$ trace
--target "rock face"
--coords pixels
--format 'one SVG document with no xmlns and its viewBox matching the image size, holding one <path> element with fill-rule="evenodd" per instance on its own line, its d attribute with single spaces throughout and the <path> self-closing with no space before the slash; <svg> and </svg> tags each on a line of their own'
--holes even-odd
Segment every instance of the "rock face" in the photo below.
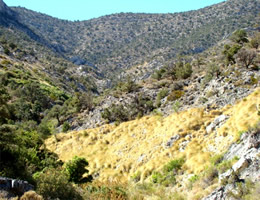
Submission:
<svg viewBox="0 0 260 200">
<path fill-rule="evenodd" d="M 0 190 L 2 190 L 13 193 L 18 194 L 22 194 L 26 192 L 34 189 L 34 186 L 30 184 L 26 181 L 19 180 L 15 179 L 6 178 L 4 177 L 0 177 Z"/>
<path fill-rule="evenodd" d="M 219 175 L 219 180 L 220 184 L 224 184 L 224 182 L 229 183 L 225 185 L 218 188 L 214 191 L 208 196 L 202 200 L 222 200 L 229 199 L 228 194 L 230 191 L 237 194 L 237 188 L 235 183 L 229 180 L 236 178 L 236 182 L 244 183 L 247 178 L 256 183 L 260 182 L 260 168 L 259 170 L 260 162 L 260 156 L 259 158 L 260 150 L 260 124 L 258 124 L 258 128 L 256 130 L 247 132 L 242 135 L 240 143 L 231 145 L 229 151 L 224 155 L 224 159 L 229 160 L 233 159 L 235 156 L 240 159 L 233 165 L 231 169 L 230 169 L 224 173 Z"/>
</svg>

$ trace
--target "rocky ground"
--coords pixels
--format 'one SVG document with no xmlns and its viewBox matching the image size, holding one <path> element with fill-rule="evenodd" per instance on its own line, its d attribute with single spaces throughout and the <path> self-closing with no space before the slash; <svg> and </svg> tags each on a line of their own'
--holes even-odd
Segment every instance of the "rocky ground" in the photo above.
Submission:
<svg viewBox="0 0 260 200">
<path fill-rule="evenodd" d="M 190 78 L 185 80 L 175 81 L 167 80 L 159 82 L 155 81 L 151 78 L 136 91 L 129 93 L 124 93 L 118 96 L 112 94 L 106 95 L 98 105 L 91 111 L 86 111 L 82 113 L 76 118 L 72 119 L 72 127 L 76 130 L 80 130 L 97 127 L 106 123 L 104 119 L 102 119 L 101 114 L 105 108 L 109 108 L 113 104 L 129 105 L 133 102 L 134 98 L 140 94 L 147 96 L 154 102 L 156 102 L 158 93 L 163 89 L 167 89 L 169 94 L 173 91 L 183 91 L 183 96 L 176 101 L 167 101 L 168 95 L 160 101 L 161 105 L 157 110 L 160 113 L 166 116 L 174 112 L 173 106 L 175 105 L 177 101 L 180 103 L 178 110 L 185 110 L 194 107 L 205 107 L 209 109 L 219 108 L 229 104 L 233 104 L 238 100 L 248 96 L 255 88 L 260 86 L 258 79 L 260 76 L 260 71 L 249 70 L 238 67 L 224 69 L 221 76 L 215 77 L 207 83 L 204 82 L 205 77 L 205 73 L 194 75 Z M 159 84 L 164 84 L 167 85 L 163 87 Z"/>
<path fill-rule="evenodd" d="M 246 182 L 249 180 L 253 182 L 253 184 L 256 188 L 254 192 L 255 197 L 260 195 L 259 185 L 254 185 L 260 182 L 260 171 L 259 167 L 260 161 L 259 154 L 260 156 L 260 123 L 255 130 L 253 130 L 246 132 L 242 135 L 239 143 L 235 143 L 232 145 L 224 156 L 224 160 L 231 160 L 235 157 L 238 157 L 239 159 L 232 167 L 232 168 L 225 172 L 219 175 L 219 181 L 222 186 L 219 187 L 215 190 L 208 196 L 202 199 L 205 200 L 213 200 L 238 199 L 237 197 L 243 195 L 244 190 L 250 190 L 253 188 L 247 188 L 249 184 Z M 256 199 L 253 196 L 252 199 Z"/>
</svg>

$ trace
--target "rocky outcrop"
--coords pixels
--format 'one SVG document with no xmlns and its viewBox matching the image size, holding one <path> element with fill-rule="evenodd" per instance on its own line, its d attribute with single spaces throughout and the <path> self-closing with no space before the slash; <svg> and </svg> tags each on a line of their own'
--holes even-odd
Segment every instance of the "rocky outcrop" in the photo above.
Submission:
<svg viewBox="0 0 260 200">
<path fill-rule="evenodd" d="M 219 181 L 221 186 L 214 191 L 208 196 L 202 200 L 220 200 L 231 199 L 229 193 L 238 193 L 238 188 L 236 185 L 238 182 L 244 184 L 246 180 L 250 180 L 255 183 L 259 183 L 260 179 L 260 156 L 259 158 L 260 152 L 260 124 L 258 124 L 258 127 L 254 130 L 249 131 L 245 133 L 241 136 L 240 142 L 239 144 L 235 143 L 229 148 L 228 152 L 224 155 L 224 159 L 229 160 L 233 159 L 234 157 L 238 157 L 239 159 L 229 170 L 224 173 L 219 175 Z"/>
<path fill-rule="evenodd" d="M 21 194 L 20 195 L 26 192 L 34 189 L 34 186 L 30 184 L 26 181 L 19 180 L 15 179 L 6 178 L 4 177 L 0 177 L 0 190 L 2 190 L 10 192 L 17 194 Z"/>
</svg>

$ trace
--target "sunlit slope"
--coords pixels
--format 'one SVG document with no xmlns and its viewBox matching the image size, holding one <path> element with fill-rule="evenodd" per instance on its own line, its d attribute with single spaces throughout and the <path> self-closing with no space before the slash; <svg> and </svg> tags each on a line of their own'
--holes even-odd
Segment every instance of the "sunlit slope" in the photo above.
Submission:
<svg viewBox="0 0 260 200">
<path fill-rule="evenodd" d="M 247 129 L 251 126 L 255 125 L 259 118 L 257 114 L 258 105 L 260 104 L 260 87 L 253 93 L 233 106 L 227 106 L 220 110 L 214 110 L 208 111 L 202 108 L 196 108 L 173 114 L 165 118 L 157 116 L 148 116 L 132 121 L 123 123 L 118 126 L 110 125 L 106 125 L 99 128 L 85 130 L 83 131 L 58 134 L 56 138 L 52 137 L 46 141 L 46 146 L 59 155 L 61 160 L 65 161 L 70 160 L 74 155 L 86 157 L 90 164 L 90 173 L 99 173 L 99 180 L 104 181 L 118 179 L 122 181 L 127 180 L 135 173 L 140 172 L 142 181 L 146 179 L 154 170 L 159 170 L 164 164 L 173 159 L 184 157 L 186 161 L 184 167 L 187 173 L 200 173 L 209 162 L 210 155 L 227 150 L 230 144 L 238 139 L 238 132 Z M 219 127 L 210 131 L 206 131 L 206 127 L 214 121 L 219 115 L 225 115 L 227 119 L 222 122 Z M 172 146 L 170 147 L 169 142 L 172 137 L 174 137 Z"/>
</svg>

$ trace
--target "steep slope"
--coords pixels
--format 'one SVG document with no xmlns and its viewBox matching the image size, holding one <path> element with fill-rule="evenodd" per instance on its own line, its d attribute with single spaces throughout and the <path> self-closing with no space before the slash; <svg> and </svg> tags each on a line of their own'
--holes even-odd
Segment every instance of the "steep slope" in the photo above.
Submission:
<svg viewBox="0 0 260 200">
<path fill-rule="evenodd" d="M 259 116 L 257 115 L 260 96 L 260 88 L 250 95 L 233 106 L 227 106 L 221 109 L 208 112 L 204 108 L 191 109 L 178 113 L 173 114 L 165 118 L 157 116 L 151 116 L 120 124 L 119 126 L 107 125 L 94 129 L 85 130 L 79 132 L 63 133 L 56 136 L 56 139 L 51 138 L 46 141 L 47 148 L 58 154 L 60 158 L 64 161 L 70 160 L 74 155 L 82 156 L 90 161 L 90 172 L 97 175 L 99 180 L 105 181 L 118 179 L 122 181 L 129 180 L 135 173 L 140 172 L 141 181 L 146 180 L 153 172 L 158 170 L 169 161 L 173 159 L 184 157 L 185 161 L 184 167 L 187 174 L 197 174 L 203 171 L 209 163 L 209 158 L 217 153 L 223 153 L 231 144 L 239 139 L 239 132 L 254 126 L 259 121 Z"/>
<path fill-rule="evenodd" d="M 51 47 L 69 59 L 73 59 L 76 63 L 94 65 L 101 69 L 104 74 L 114 75 L 115 72 L 120 73 L 122 69 L 128 68 L 136 64 L 151 60 L 155 56 L 162 55 L 167 60 L 180 53 L 184 54 L 201 52 L 213 45 L 222 38 L 239 28 L 245 28 L 254 25 L 257 21 L 257 16 L 259 9 L 259 0 L 253 0 L 245 1 L 239 0 L 231 0 L 195 11 L 171 14 L 140 14 L 126 13 L 116 14 L 81 22 L 73 22 L 57 19 L 38 13 L 22 8 L 11 8 L 17 14 L 19 22 L 27 26 L 44 40 Z"/>
</svg>

